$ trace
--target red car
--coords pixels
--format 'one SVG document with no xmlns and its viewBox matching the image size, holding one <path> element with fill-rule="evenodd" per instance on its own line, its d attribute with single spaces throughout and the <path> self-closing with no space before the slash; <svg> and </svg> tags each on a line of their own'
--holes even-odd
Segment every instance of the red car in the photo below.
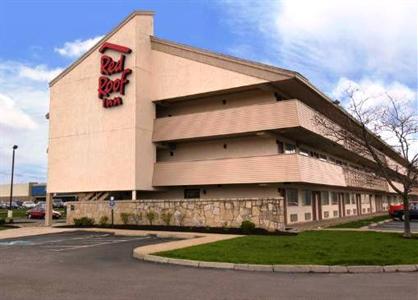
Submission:
<svg viewBox="0 0 418 300">
<path fill-rule="evenodd" d="M 396 219 L 403 220 L 404 206 L 403 204 L 398 204 L 394 205 L 390 205 L 388 212 L 392 219 Z M 410 204 L 410 209 L 409 207 L 410 215 L 411 219 L 415 219 L 417 218 L 418 206 L 418 202 L 414 201 L 411 201 Z"/>
<path fill-rule="evenodd" d="M 37 205 L 37 206 L 27 211 L 26 214 L 28 219 L 41 219 L 45 218 L 45 206 L 43 205 Z M 53 210 L 52 211 L 52 217 L 53 219 L 57 219 L 61 218 L 61 213 L 57 211 Z"/>
<path fill-rule="evenodd" d="M 390 205 L 389 210 L 388 209 L 389 215 L 393 218 L 397 218 L 399 212 L 402 211 L 403 211 L 403 204 L 397 204 L 395 205 Z"/>
</svg>

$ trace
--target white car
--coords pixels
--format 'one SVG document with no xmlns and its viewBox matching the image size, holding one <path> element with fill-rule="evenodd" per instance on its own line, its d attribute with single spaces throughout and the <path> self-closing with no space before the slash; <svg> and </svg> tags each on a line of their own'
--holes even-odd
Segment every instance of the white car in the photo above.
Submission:
<svg viewBox="0 0 418 300">
<path fill-rule="evenodd" d="M 30 209 L 31 208 L 33 208 L 37 205 L 32 201 L 25 201 L 24 203 L 23 201 L 22 207 Z"/>
</svg>

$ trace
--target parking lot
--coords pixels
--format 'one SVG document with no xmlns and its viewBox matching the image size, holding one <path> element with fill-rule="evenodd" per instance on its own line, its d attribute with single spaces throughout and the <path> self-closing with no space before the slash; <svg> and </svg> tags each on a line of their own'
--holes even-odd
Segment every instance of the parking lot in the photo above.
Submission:
<svg viewBox="0 0 418 300">
<path fill-rule="evenodd" d="M 197 269 L 188 267 L 150 263 L 137 260 L 132 257 L 133 248 L 143 245 L 165 242 L 169 240 L 152 237 L 135 237 L 115 236 L 109 233 L 76 231 L 56 234 L 43 235 L 14 239 L 0 239 L 0 299 L 119 299 L 277 299 L 333 299 L 337 298 L 350 299 L 416 299 L 418 278 L 418 273 L 343 274 L 287 274 L 223 270 Z"/>
<path fill-rule="evenodd" d="M 400 221 L 396 221 L 392 220 L 392 221 L 381 224 L 375 227 L 372 227 L 375 229 L 392 231 L 397 232 L 402 232 L 404 227 L 404 223 Z M 418 221 L 416 220 L 412 220 L 410 224 L 411 224 L 411 231 L 414 233 L 418 233 Z"/>
</svg>

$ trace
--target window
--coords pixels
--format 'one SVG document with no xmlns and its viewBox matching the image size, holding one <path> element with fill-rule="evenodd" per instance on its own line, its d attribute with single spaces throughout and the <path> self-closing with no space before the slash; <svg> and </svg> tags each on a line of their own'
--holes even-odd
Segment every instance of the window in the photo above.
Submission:
<svg viewBox="0 0 418 300">
<path fill-rule="evenodd" d="M 324 218 L 329 218 L 329 212 L 328 211 L 324 211 Z"/>
<path fill-rule="evenodd" d="M 312 192 L 309 190 L 304 190 L 303 193 L 303 206 L 308 206 L 312 205 Z"/>
<path fill-rule="evenodd" d="M 284 152 L 284 146 L 283 142 L 281 142 L 277 140 L 276 143 L 277 143 L 278 151 L 279 154 L 283 154 Z"/>
<path fill-rule="evenodd" d="M 187 199 L 200 198 L 200 189 L 185 189 L 184 192 L 184 198 Z"/>
<path fill-rule="evenodd" d="M 298 221 L 298 217 L 297 214 L 291 214 L 290 217 L 290 221 L 293 222 L 297 222 Z"/>
<path fill-rule="evenodd" d="M 274 96 L 276 100 L 276 101 L 280 101 L 284 100 L 284 97 L 279 94 L 280 93 L 274 92 Z"/>
<path fill-rule="evenodd" d="M 355 194 L 350 194 L 351 202 L 351 204 L 355 204 L 356 203 L 355 200 Z"/>
<path fill-rule="evenodd" d="M 367 208 L 367 212 L 370 213 L 370 208 Z"/>
<path fill-rule="evenodd" d="M 351 214 L 351 210 L 349 209 L 346 210 L 346 215 L 350 215 Z"/>
<path fill-rule="evenodd" d="M 312 214 L 310 213 L 305 213 L 305 221 L 308 221 L 312 219 Z"/>
<path fill-rule="evenodd" d="M 344 193 L 344 203 L 347 204 L 345 205 L 350 204 L 350 195 L 348 193 Z"/>
<path fill-rule="evenodd" d="M 357 213 L 357 209 L 353 209 L 353 214 L 356 215 Z"/>
<path fill-rule="evenodd" d="M 286 193 L 287 205 L 290 206 L 298 206 L 298 190 L 296 189 L 286 189 Z"/>
<path fill-rule="evenodd" d="M 310 156 L 311 156 L 315 158 L 319 158 L 319 154 L 318 153 L 314 151 L 310 151 Z"/>
<path fill-rule="evenodd" d="M 319 154 L 319 159 L 322 161 L 327 161 L 327 156 L 323 154 Z"/>
<path fill-rule="evenodd" d="M 285 148 L 284 150 L 285 154 L 291 154 L 296 153 L 296 146 L 293 144 L 291 144 L 285 143 Z"/>
<path fill-rule="evenodd" d="M 322 191 L 321 194 L 321 204 L 322 206 L 329 205 L 329 195 L 328 191 Z"/>
<path fill-rule="evenodd" d="M 366 213 L 366 209 L 364 208 L 362 208 L 362 213 Z"/>
<path fill-rule="evenodd" d="M 309 151 L 308 150 L 304 148 L 300 148 L 299 150 L 299 154 L 306 156 L 309 156 Z"/>
<path fill-rule="evenodd" d="M 332 205 L 338 205 L 338 196 L 336 192 L 331 192 L 331 201 Z"/>
<path fill-rule="evenodd" d="M 334 217 L 338 217 L 338 215 L 339 215 L 337 210 L 335 210 L 334 209 L 333 214 Z"/>
</svg>

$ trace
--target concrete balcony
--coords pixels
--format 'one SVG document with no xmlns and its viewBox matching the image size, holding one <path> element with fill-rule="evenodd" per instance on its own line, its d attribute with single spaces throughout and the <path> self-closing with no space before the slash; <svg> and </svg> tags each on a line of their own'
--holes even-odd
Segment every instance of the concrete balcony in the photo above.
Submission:
<svg viewBox="0 0 418 300">
<path fill-rule="evenodd" d="M 301 102 L 297 100 L 288 100 L 275 103 L 258 105 L 252 105 L 241 107 L 182 115 L 170 117 L 159 118 L 155 120 L 154 125 L 153 142 L 171 141 L 202 138 L 218 136 L 225 136 L 236 135 L 254 132 L 301 126 L 300 117 L 307 117 L 301 111 L 309 108 Z"/>
<path fill-rule="evenodd" d="M 218 184 L 243 184 L 266 183 L 281 183 L 285 182 L 304 183 L 327 185 L 339 187 L 351 187 L 387 191 L 386 184 L 376 183 L 365 186 L 363 182 L 356 177 L 347 168 L 317 159 L 296 154 L 277 155 L 221 159 L 195 161 L 161 162 L 155 164 L 153 180 L 153 186 L 209 185 Z"/>
</svg>

